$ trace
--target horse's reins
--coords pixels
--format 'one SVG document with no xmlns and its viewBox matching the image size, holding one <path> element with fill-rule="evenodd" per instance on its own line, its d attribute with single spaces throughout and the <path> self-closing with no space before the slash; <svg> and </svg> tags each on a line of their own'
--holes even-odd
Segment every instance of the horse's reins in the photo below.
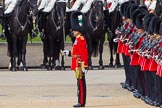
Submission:
<svg viewBox="0 0 162 108">
<path fill-rule="evenodd" d="M 57 32 L 60 28 L 63 27 L 64 23 L 60 24 L 57 26 L 56 21 L 55 21 L 53 16 L 54 16 L 53 14 L 54 14 L 54 12 L 52 12 L 52 21 L 56 29 Z M 59 16 L 59 14 L 57 13 L 57 16 Z M 55 11 L 54 8 L 53 11 Z M 58 10 L 56 11 L 57 12 Z M 56 4 L 55 4 L 56 5 Z M 57 9 L 57 8 L 56 9 Z"/>
<path fill-rule="evenodd" d="M 90 13 L 90 14 L 88 18 L 91 28 L 92 26 L 93 31 L 96 31 L 98 28 L 100 24 L 101 23 L 96 23 L 98 24 L 94 27 L 91 21 L 93 20 L 91 20 L 92 12 L 93 10 L 91 8 Z"/>
<path fill-rule="evenodd" d="M 18 23 L 21 28 L 21 31 L 22 30 L 23 32 L 26 27 L 29 22 L 30 24 L 30 21 L 28 19 L 29 15 L 24 12 L 23 13 L 27 15 L 26 19 L 27 19 L 24 25 L 21 24 L 18 18 L 19 5 L 16 9 L 16 18 L 14 19 L 16 19 Z M 20 30 L 20 29 L 18 30 L 19 32 Z"/>
</svg>

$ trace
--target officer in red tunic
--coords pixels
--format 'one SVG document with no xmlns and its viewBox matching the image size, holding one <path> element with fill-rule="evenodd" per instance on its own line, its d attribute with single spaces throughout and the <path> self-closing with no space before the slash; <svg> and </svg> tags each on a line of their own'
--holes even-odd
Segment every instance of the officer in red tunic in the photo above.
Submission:
<svg viewBox="0 0 162 108">
<path fill-rule="evenodd" d="M 71 14 L 70 21 L 71 27 L 73 34 L 75 38 L 75 42 L 74 43 L 71 51 L 65 50 L 63 52 L 64 55 L 67 55 L 72 57 L 71 71 L 72 70 L 74 70 L 76 74 L 77 82 L 78 92 L 78 102 L 75 106 L 74 104 L 73 107 L 85 107 L 86 101 L 86 84 L 85 75 L 86 69 L 85 69 L 88 65 L 88 49 L 86 40 L 84 36 L 84 32 L 83 23 L 81 22 L 83 15 L 82 16 L 81 12 L 74 12 Z"/>
</svg>

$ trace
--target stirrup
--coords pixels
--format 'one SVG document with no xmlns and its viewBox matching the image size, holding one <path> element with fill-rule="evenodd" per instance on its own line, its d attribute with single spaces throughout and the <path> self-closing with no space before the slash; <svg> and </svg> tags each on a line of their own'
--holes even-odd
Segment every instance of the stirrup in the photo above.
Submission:
<svg viewBox="0 0 162 108">
<path fill-rule="evenodd" d="M 32 31 L 32 38 L 36 38 L 38 34 L 36 32 Z"/>
<path fill-rule="evenodd" d="M 0 38 L 3 40 L 7 39 L 6 38 L 5 33 L 3 31 L 1 35 L 0 33 Z"/>
<path fill-rule="evenodd" d="M 41 32 L 40 34 L 40 38 L 44 39 L 45 37 L 45 36 L 44 32 Z"/>
</svg>

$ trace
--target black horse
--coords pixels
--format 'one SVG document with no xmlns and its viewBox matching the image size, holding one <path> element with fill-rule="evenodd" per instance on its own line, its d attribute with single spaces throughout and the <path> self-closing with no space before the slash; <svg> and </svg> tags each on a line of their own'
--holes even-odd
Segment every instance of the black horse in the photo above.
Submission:
<svg viewBox="0 0 162 108">
<path fill-rule="evenodd" d="M 10 69 L 11 71 L 15 71 L 17 70 L 16 63 L 16 58 L 18 59 L 17 64 L 20 68 L 21 70 L 25 71 L 27 70 L 26 63 L 26 44 L 28 39 L 29 25 L 29 17 L 31 17 L 31 12 L 33 16 L 37 14 L 37 6 L 35 0 L 21 0 L 23 1 L 18 1 L 18 2 L 11 16 L 9 17 L 8 18 L 8 24 L 7 24 L 5 33 L 7 38 L 8 48 L 8 53 L 10 57 L 10 61 L 11 65 Z"/>
<path fill-rule="evenodd" d="M 161 0 L 157 0 L 156 4 L 155 13 L 156 15 L 162 17 L 162 1 Z"/>
<path fill-rule="evenodd" d="M 104 17 L 103 6 L 103 2 L 98 0 L 97 0 L 92 3 L 91 8 L 87 13 L 85 16 L 84 21 L 85 19 L 86 32 L 86 36 L 88 44 L 89 58 L 89 68 L 92 69 L 92 63 L 91 56 L 97 57 L 98 56 L 98 52 L 100 53 L 99 58 L 99 68 L 102 69 L 104 68 L 103 65 L 102 55 L 103 51 L 103 46 L 105 38 L 104 31 L 105 33 L 104 24 L 104 19 L 105 15 Z"/>
<path fill-rule="evenodd" d="M 52 70 L 55 67 L 56 70 L 60 69 L 60 59 L 59 61 L 60 51 L 63 50 L 64 50 L 65 36 L 65 24 L 66 2 L 62 2 L 56 1 L 56 2 L 53 9 L 52 10 L 47 16 L 46 18 L 45 31 L 45 37 L 46 38 L 42 39 L 43 43 L 43 49 L 44 55 L 43 66 L 48 66 L 47 68 L 48 70 Z M 64 59 L 62 55 L 62 63 L 61 61 L 62 67 L 64 67 Z"/>
<path fill-rule="evenodd" d="M 115 34 L 115 30 L 122 25 L 121 24 L 122 21 L 119 9 L 119 5 L 117 5 L 117 6 L 113 12 L 109 13 L 109 21 L 110 19 L 109 24 L 110 31 L 106 31 L 108 32 L 108 36 L 110 51 L 110 61 L 109 66 L 112 67 L 114 66 L 113 63 L 114 59 L 113 58 L 114 53 L 116 55 L 115 66 L 115 67 L 120 67 L 121 64 L 120 63 L 119 53 L 118 55 L 117 50 L 118 43 L 116 43 L 112 40 L 114 40 L 114 37 L 115 39 L 117 35 Z M 110 32 L 111 30 L 111 34 Z"/>
</svg>

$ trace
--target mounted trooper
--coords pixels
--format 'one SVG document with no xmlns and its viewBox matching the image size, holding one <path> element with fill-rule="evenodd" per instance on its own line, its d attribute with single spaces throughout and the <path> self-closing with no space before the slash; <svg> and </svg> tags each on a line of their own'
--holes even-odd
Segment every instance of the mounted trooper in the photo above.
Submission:
<svg viewBox="0 0 162 108">
<path fill-rule="evenodd" d="M 144 0 L 144 3 L 147 7 L 149 11 L 149 13 L 154 13 L 155 7 L 156 9 L 156 4 L 157 0 Z"/>
<path fill-rule="evenodd" d="M 50 13 L 53 8 L 56 1 L 57 0 L 38 0 L 37 2 L 39 14 L 41 18 L 41 22 L 39 23 L 41 23 L 39 29 L 40 33 L 40 37 L 43 38 L 45 37 L 44 30 L 45 32 L 44 28 L 46 19 L 46 17 L 48 14 L 49 13 Z"/>
<path fill-rule="evenodd" d="M 91 4 L 96 0 L 76 0 L 73 5 L 71 9 L 68 11 L 79 11 L 83 13 L 87 13 L 91 7 Z M 104 0 L 99 0 L 102 1 L 104 4 Z"/>
<path fill-rule="evenodd" d="M 12 15 L 12 11 L 13 12 L 16 5 L 18 1 L 19 0 L 5 0 L 5 1 L 4 5 L 5 4 L 4 8 L 4 12 L 2 26 L 2 34 L 0 34 L 0 38 L 5 39 L 6 38 L 5 33 L 6 26 L 7 24 L 7 19 Z"/>
<path fill-rule="evenodd" d="M 118 6 L 119 6 L 123 3 L 127 1 L 130 1 L 128 0 L 106 0 L 107 4 L 107 7 L 109 11 L 109 13 L 113 12 L 117 7 Z"/>
</svg>

